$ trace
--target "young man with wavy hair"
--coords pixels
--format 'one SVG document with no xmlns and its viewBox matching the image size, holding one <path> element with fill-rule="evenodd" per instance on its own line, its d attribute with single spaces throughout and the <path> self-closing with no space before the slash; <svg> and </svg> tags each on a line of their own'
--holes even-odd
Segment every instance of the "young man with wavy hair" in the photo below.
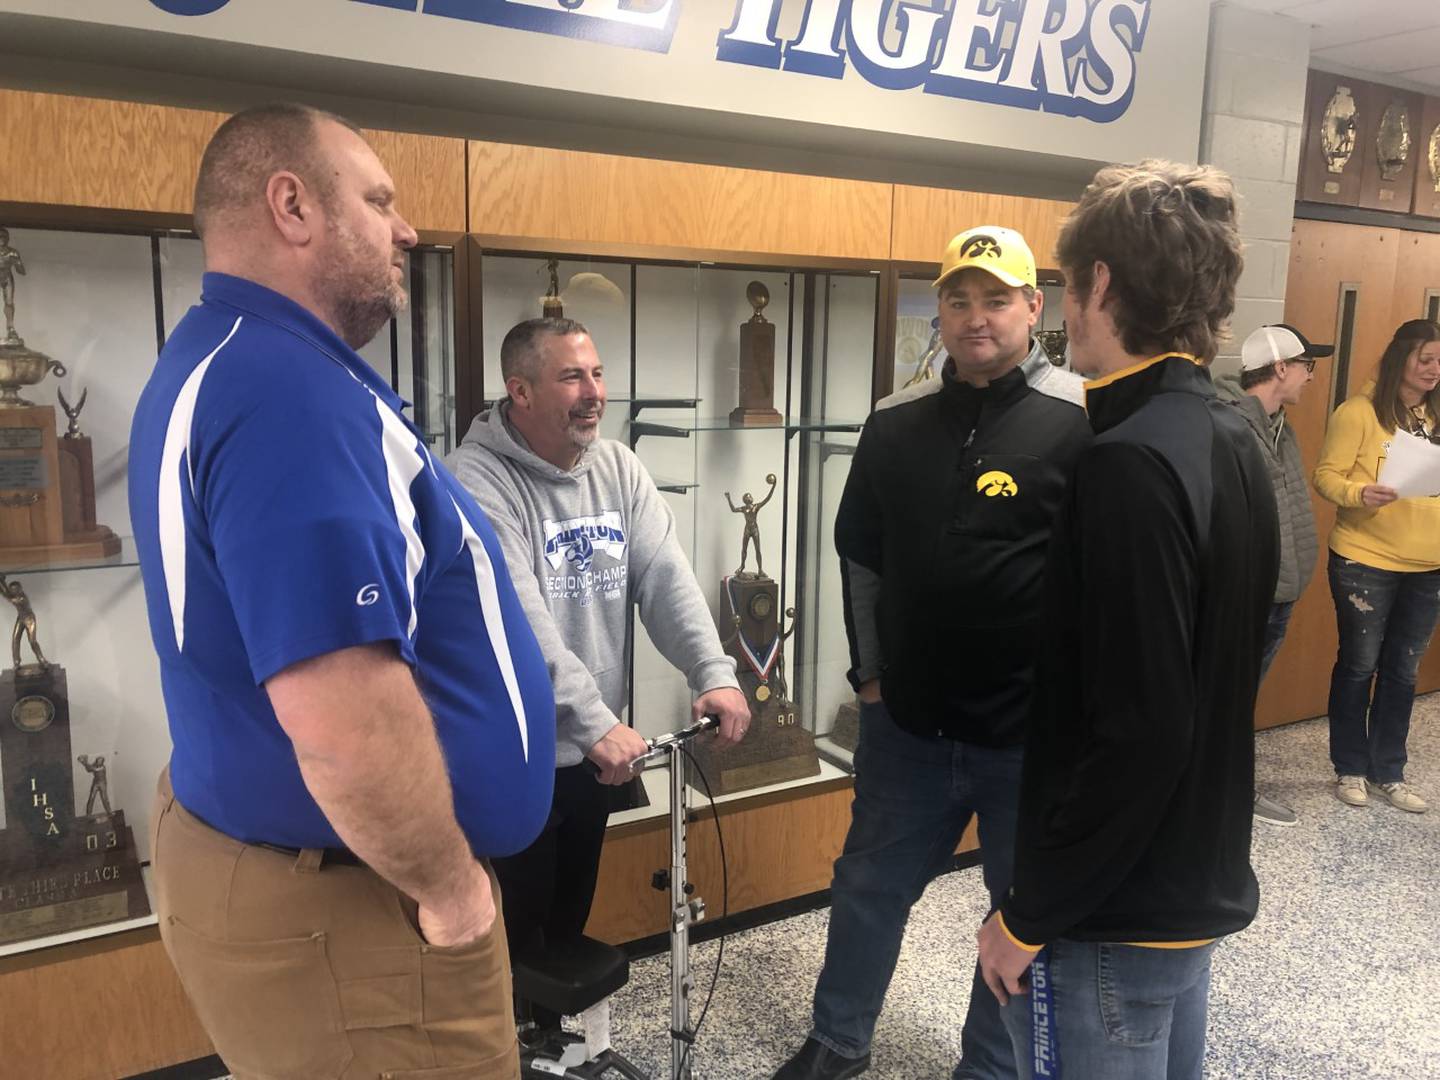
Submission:
<svg viewBox="0 0 1440 1080">
<path fill-rule="evenodd" d="M 1022 1077 L 1201 1078 L 1211 953 L 1219 939 L 1250 924 L 1259 895 L 1249 860 L 1253 794 L 1253 710 L 1278 559 L 1276 508 L 1264 461 L 1242 418 L 1218 399 L 1206 368 L 1230 313 L 1242 264 L 1231 180 L 1212 168 L 1150 161 L 1100 170 L 1062 231 L 1057 253 L 1067 278 L 1065 305 L 1073 366 L 1087 376 L 1087 406 L 1096 441 L 1081 455 L 1057 520 L 1046 569 L 1040 676 L 1027 734 L 1012 889 L 980 930 L 980 964 L 1016 1046 Z"/>
</svg>

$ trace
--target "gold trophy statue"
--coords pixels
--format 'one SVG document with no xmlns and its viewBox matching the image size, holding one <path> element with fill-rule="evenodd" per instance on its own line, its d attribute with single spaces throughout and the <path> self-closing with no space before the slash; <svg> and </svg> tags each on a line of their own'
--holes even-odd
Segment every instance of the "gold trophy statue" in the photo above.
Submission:
<svg viewBox="0 0 1440 1080">
<path fill-rule="evenodd" d="M 0 568 L 95 559 L 119 553 L 121 540 L 107 527 L 96 523 L 93 449 L 89 438 L 80 433 L 76 422 L 85 394 L 73 411 L 61 396 L 71 422 L 65 438 L 57 438 L 57 424 L 54 406 L 37 404 L 20 396 L 20 388 L 38 384 L 52 371 L 61 378 L 67 373 L 62 363 L 26 346 L 15 326 L 15 276 L 27 274 L 20 253 L 10 245 L 10 232 L 0 227 L 0 291 L 6 322 L 5 337 L 0 343 Z"/>
<path fill-rule="evenodd" d="M 724 494 L 731 511 L 744 517 L 740 568 L 722 579 L 722 634 L 725 652 L 735 658 L 742 691 L 746 694 L 753 721 L 745 740 L 734 746 L 718 750 L 709 739 L 694 742 L 694 752 L 714 794 L 724 794 L 819 774 L 820 768 L 812 734 L 798 723 L 798 708 L 790 697 L 784 674 L 783 645 L 795 629 L 795 609 L 784 611 L 790 627 L 785 628 L 780 617 L 778 583 L 763 572 L 758 516 L 776 492 L 777 477 L 772 473 L 764 477 L 770 489 L 758 503 L 752 493 L 743 493 L 738 506 L 728 491 Z M 745 570 L 753 543 L 756 570 Z"/>
</svg>

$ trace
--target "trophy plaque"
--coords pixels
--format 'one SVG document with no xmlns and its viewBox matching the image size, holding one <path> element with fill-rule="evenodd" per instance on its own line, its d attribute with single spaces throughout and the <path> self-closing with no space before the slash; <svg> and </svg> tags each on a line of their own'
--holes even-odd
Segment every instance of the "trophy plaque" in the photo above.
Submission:
<svg viewBox="0 0 1440 1080">
<path fill-rule="evenodd" d="M 1416 176 L 1412 209 L 1412 213 L 1429 217 L 1440 217 L 1440 98 L 1430 97 L 1424 99 L 1418 136 Z"/>
<path fill-rule="evenodd" d="M 78 417 L 86 396 L 83 391 L 74 409 L 60 396 L 70 421 L 66 436 L 58 438 L 54 406 L 37 404 L 20 396 L 20 387 L 36 385 L 52 371 L 63 378 L 67 371 L 61 363 L 27 346 L 14 327 L 15 276 L 26 274 L 19 252 L 10 246 L 8 229 L 0 228 L 0 294 L 3 298 L 6 332 L 0 343 L 0 568 L 103 558 L 120 552 L 120 540 L 111 529 L 96 522 L 93 450 L 89 437 L 79 432 Z"/>
<path fill-rule="evenodd" d="M 746 296 L 753 309 L 753 316 L 740 326 L 739 405 L 731 411 L 729 419 L 731 427 L 772 426 L 781 424 L 783 419 L 774 406 L 775 327 L 761 313 L 771 299 L 767 288 L 761 281 L 751 281 L 746 288 Z"/>
<path fill-rule="evenodd" d="M 1409 213 L 1413 201 L 1416 170 L 1422 153 L 1419 145 L 1422 99 L 1420 95 L 1375 85 L 1371 90 L 1372 98 L 1371 111 L 1375 117 L 1375 129 L 1366 140 L 1357 145 L 1357 152 L 1363 155 L 1362 183 L 1359 203 L 1361 207 Z"/>
<path fill-rule="evenodd" d="M 36 617 L 22 584 L 0 573 L 0 588 L 18 613 L 11 640 L 12 667 L 0 672 L 0 780 L 3 784 L 5 827 L 0 833 L 0 945 L 106 923 L 142 917 L 151 913 L 131 832 L 122 811 L 110 806 L 105 757 L 72 756 L 66 671 L 45 658 L 38 642 Z M 78 762 L 90 777 L 85 813 L 77 814 L 72 762 Z M 21 647 L 27 640 L 35 661 L 21 663 Z"/>
<path fill-rule="evenodd" d="M 1359 204 L 1366 131 L 1375 123 L 1369 114 L 1370 84 L 1312 69 L 1309 74 L 1297 195 L 1302 200 L 1354 206 Z"/>
<path fill-rule="evenodd" d="M 745 518 L 740 570 L 723 578 L 721 613 L 725 651 L 736 659 L 740 684 L 753 718 L 745 738 L 735 746 L 719 748 L 712 739 L 694 742 L 694 755 L 715 796 L 816 775 L 821 769 L 813 735 L 798 722 L 799 708 L 790 697 L 784 676 L 783 644 L 794 631 L 794 609 L 784 612 L 790 623 L 788 631 L 781 626 L 778 583 L 763 573 L 756 516 L 775 493 L 776 476 L 768 473 L 769 492 L 759 503 L 747 492 L 738 508 L 726 492 L 731 509 Z M 752 541 L 754 545 L 756 571 L 744 569 Z M 704 788 L 692 774 L 689 781 L 699 790 Z"/>
</svg>

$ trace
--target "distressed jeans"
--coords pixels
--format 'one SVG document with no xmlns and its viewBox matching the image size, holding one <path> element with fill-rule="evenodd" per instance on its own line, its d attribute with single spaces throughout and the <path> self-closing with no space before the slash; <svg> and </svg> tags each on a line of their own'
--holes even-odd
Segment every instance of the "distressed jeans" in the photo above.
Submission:
<svg viewBox="0 0 1440 1080">
<path fill-rule="evenodd" d="M 834 871 L 831 912 L 824 963 L 815 993 L 813 1038 L 845 1057 L 860 1057 L 869 1051 L 873 1031 L 896 965 L 909 912 L 930 882 L 952 862 L 956 846 L 972 816 L 978 816 L 983 880 L 994 904 L 1011 884 L 1022 755 L 1022 747 L 986 748 L 949 739 L 918 737 L 896 726 L 882 702 L 862 705 L 860 738 L 855 757 L 855 792 L 850 829 Z M 1011 1047 L 996 1000 L 982 981 L 977 964 L 971 979 L 971 997 L 961 1036 L 962 1058 L 954 1073 L 955 1080 L 1008 1080 L 1016 1075 Z M 954 933 L 972 938 L 978 927 L 956 924 Z"/>
<path fill-rule="evenodd" d="M 1329 581 L 1337 613 L 1339 647 L 1329 694 L 1330 752 L 1336 774 L 1361 776 L 1378 785 L 1403 780 L 1407 759 L 1406 746 L 1419 666 L 1440 617 L 1440 571 L 1402 572 L 1375 568 L 1329 553 Z"/>
</svg>

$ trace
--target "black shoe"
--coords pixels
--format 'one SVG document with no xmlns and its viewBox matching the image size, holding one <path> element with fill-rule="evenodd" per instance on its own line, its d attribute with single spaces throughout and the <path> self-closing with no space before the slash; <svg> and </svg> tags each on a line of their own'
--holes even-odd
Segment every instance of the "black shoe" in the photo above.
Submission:
<svg viewBox="0 0 1440 1080">
<path fill-rule="evenodd" d="M 800 1050 L 773 1074 L 772 1080 L 843 1080 L 858 1076 L 869 1068 L 870 1061 L 869 1052 L 858 1058 L 847 1058 L 835 1052 L 813 1038 L 808 1038 Z"/>
</svg>

